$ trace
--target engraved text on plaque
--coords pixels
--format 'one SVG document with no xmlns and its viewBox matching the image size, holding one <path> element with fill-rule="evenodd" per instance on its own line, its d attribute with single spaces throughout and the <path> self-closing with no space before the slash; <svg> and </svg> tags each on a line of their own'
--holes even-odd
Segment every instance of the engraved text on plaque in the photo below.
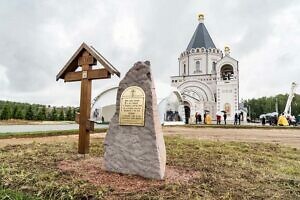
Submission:
<svg viewBox="0 0 300 200">
<path fill-rule="evenodd" d="M 144 126 L 144 122 L 145 102 L 145 94 L 143 90 L 143 89 L 137 86 L 132 86 L 127 88 L 126 88 L 121 95 L 120 102 L 119 125 L 123 125 L 142 126 Z"/>
</svg>

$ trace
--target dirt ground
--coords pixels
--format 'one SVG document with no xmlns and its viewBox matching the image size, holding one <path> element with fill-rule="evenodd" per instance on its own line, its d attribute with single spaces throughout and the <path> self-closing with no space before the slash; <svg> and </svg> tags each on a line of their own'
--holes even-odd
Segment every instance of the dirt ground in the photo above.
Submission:
<svg viewBox="0 0 300 200">
<path fill-rule="evenodd" d="M 121 174 L 108 172 L 104 169 L 103 162 L 103 158 L 98 158 L 92 157 L 87 159 L 69 160 L 65 160 L 61 162 L 57 167 L 62 171 L 71 173 L 75 176 L 81 177 L 83 179 L 93 183 L 94 185 L 103 186 L 109 186 L 113 185 L 114 189 L 121 191 L 125 191 L 146 190 L 149 188 L 154 186 L 157 187 L 166 183 L 180 183 L 182 184 L 187 183 L 191 180 L 201 176 L 198 172 L 190 170 L 181 169 L 169 166 L 166 167 L 166 172 L 165 176 L 164 181 L 154 180 L 150 180 L 139 176 L 133 175 L 125 176 Z"/>
<path fill-rule="evenodd" d="M 231 128 L 233 129 L 223 128 L 201 128 L 171 127 L 167 127 L 163 129 L 165 135 L 180 135 L 191 138 L 203 139 L 207 140 L 220 141 L 230 141 L 251 142 L 255 142 L 274 143 L 295 147 L 300 149 L 300 129 L 257 129 L 237 129 Z"/>
<path fill-rule="evenodd" d="M 176 127 L 164 127 L 163 129 L 164 135 L 179 135 L 190 138 L 203 139 L 207 140 L 220 141 L 232 141 L 251 142 L 255 142 L 276 143 L 282 145 L 286 145 L 291 147 L 295 147 L 300 149 L 300 129 L 245 129 L 211 128 L 198 128 Z M 0 139 L 0 148 L 7 145 L 20 144 L 26 144 L 34 142 L 41 143 L 47 143 L 61 141 L 61 142 L 66 141 L 66 142 L 75 141 L 79 140 L 77 135 L 69 135 L 67 136 L 58 136 L 35 138 L 24 138 Z M 96 138 L 104 138 L 105 133 L 91 134 L 91 139 Z"/>
</svg>

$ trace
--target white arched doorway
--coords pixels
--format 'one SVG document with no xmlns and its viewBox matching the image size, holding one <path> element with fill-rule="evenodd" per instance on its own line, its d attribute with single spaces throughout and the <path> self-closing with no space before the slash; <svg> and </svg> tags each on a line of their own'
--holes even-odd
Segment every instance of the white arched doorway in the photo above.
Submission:
<svg viewBox="0 0 300 200">
<path fill-rule="evenodd" d="M 185 106 L 185 111 L 189 112 L 189 116 L 194 116 L 196 112 L 197 113 L 202 115 L 206 112 L 204 111 L 208 111 L 211 113 L 215 113 L 216 111 L 216 101 L 215 96 L 211 89 L 209 85 L 200 81 L 196 80 L 189 80 L 191 81 L 186 81 L 179 85 L 178 88 L 181 93 L 182 96 L 184 101 L 187 102 Z"/>
<path fill-rule="evenodd" d="M 189 124 L 189 120 L 191 115 L 191 106 L 189 102 L 188 101 L 184 101 L 184 108 L 185 116 L 184 114 L 185 120 L 185 124 Z"/>
</svg>

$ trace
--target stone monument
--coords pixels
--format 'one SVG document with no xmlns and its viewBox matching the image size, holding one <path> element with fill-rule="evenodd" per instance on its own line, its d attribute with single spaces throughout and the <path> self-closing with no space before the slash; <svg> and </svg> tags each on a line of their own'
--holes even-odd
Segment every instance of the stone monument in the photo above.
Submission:
<svg viewBox="0 0 300 200">
<path fill-rule="evenodd" d="M 164 178 L 166 161 L 166 153 L 164 140 L 158 114 L 157 102 L 154 84 L 149 61 L 137 62 L 127 73 L 119 85 L 116 104 L 116 112 L 111 120 L 107 134 L 105 138 L 104 145 L 105 154 L 104 155 L 104 166 L 107 171 L 122 173 L 126 174 L 139 175 L 148 178 L 159 179 L 159 180 Z"/>
</svg>

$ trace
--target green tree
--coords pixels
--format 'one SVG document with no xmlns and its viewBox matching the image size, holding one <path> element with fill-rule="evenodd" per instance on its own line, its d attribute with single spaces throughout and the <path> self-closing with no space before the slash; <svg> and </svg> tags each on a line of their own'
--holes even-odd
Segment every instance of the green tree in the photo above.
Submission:
<svg viewBox="0 0 300 200">
<path fill-rule="evenodd" d="M 278 105 L 278 112 L 280 113 L 284 112 L 284 111 L 288 97 L 288 94 L 280 94 L 275 96 L 269 97 L 263 97 L 255 99 L 250 99 L 245 101 L 245 103 L 246 107 L 250 108 L 252 118 L 257 118 L 262 114 L 274 112 L 276 111 L 276 101 Z M 297 94 L 296 93 L 291 105 L 292 112 L 293 113 L 291 114 L 296 116 L 300 114 L 300 95 Z"/>
<path fill-rule="evenodd" d="M 73 108 L 72 117 L 72 121 L 75 121 L 76 113 L 77 112 L 76 108 Z"/>
<path fill-rule="evenodd" d="M 3 120 L 8 120 L 10 117 L 9 109 L 8 105 L 5 105 L 1 113 L 0 119 Z"/>
<path fill-rule="evenodd" d="M 47 119 L 46 112 L 46 107 L 44 106 L 41 107 L 43 108 L 40 108 L 37 115 L 37 119 L 43 121 Z"/>
<path fill-rule="evenodd" d="M 13 119 L 17 119 L 17 116 L 18 108 L 15 104 L 12 109 L 11 118 Z"/>
<path fill-rule="evenodd" d="M 61 108 L 58 119 L 61 121 L 64 121 L 65 119 L 64 112 L 63 108 Z"/>
<path fill-rule="evenodd" d="M 50 120 L 52 121 L 56 121 L 57 119 L 57 111 L 55 107 L 54 106 L 50 114 Z"/>
<path fill-rule="evenodd" d="M 66 113 L 66 120 L 68 121 L 72 121 L 73 119 L 72 117 L 73 113 L 72 115 L 72 111 L 71 107 L 69 107 Z"/>
<path fill-rule="evenodd" d="M 26 111 L 25 115 L 25 119 L 28 120 L 33 120 L 34 115 L 32 110 L 32 106 L 30 105 L 29 105 Z"/>
<path fill-rule="evenodd" d="M 22 109 L 18 108 L 16 112 L 15 119 L 24 119 L 24 115 L 23 114 Z"/>
</svg>

